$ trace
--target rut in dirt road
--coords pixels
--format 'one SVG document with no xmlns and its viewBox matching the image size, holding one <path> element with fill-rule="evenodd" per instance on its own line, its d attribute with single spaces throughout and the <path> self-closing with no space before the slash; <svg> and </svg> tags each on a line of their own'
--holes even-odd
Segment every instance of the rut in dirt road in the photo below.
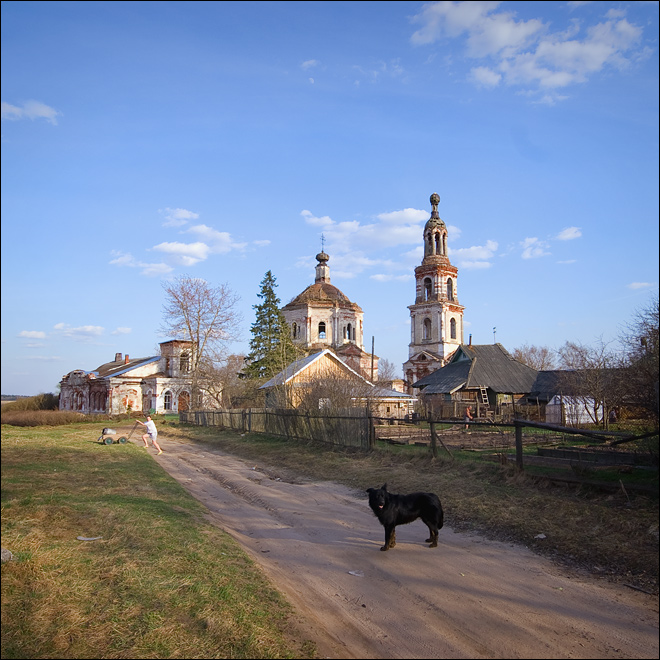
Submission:
<svg viewBox="0 0 660 660">
<path fill-rule="evenodd" d="M 604 583 L 570 575 L 521 546 L 490 541 L 477 536 L 455 533 L 446 526 L 440 532 L 438 548 L 427 547 L 428 528 L 420 521 L 397 527 L 397 546 L 381 553 L 383 529 L 368 507 L 367 495 L 330 482 L 284 481 L 271 470 L 201 446 L 169 442 L 165 453 L 155 460 L 210 510 L 210 519 L 231 534 L 263 569 L 296 610 L 304 635 L 316 643 L 321 658 L 658 658 L 658 599 Z"/>
</svg>

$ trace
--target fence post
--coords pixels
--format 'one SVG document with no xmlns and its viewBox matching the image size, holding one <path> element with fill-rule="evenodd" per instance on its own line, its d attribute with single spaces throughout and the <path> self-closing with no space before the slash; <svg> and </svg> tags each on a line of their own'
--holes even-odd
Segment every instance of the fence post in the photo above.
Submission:
<svg viewBox="0 0 660 660">
<path fill-rule="evenodd" d="M 431 415 L 429 415 L 429 421 L 431 437 L 431 446 L 432 454 L 433 458 L 437 458 L 437 435 L 435 429 L 435 424 L 433 420 Z"/>
<path fill-rule="evenodd" d="M 514 420 L 515 434 L 516 458 L 516 465 L 517 469 L 523 471 L 523 452 L 522 433 L 523 425 L 519 420 Z"/>
</svg>

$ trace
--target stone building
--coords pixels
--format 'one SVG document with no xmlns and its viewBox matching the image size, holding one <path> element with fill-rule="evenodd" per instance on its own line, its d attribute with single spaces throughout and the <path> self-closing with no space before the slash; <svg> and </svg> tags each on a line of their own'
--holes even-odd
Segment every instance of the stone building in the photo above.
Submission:
<svg viewBox="0 0 660 660">
<path fill-rule="evenodd" d="M 413 394 L 413 384 L 428 374 L 444 366 L 463 341 L 463 306 L 459 304 L 457 286 L 457 268 L 450 263 L 447 246 L 447 229 L 437 210 L 440 199 L 438 193 L 433 193 L 430 198 L 432 213 L 423 230 L 424 253 L 421 265 L 415 268 L 416 292 L 415 303 L 409 306 L 411 321 L 411 340 L 409 346 L 409 359 L 402 366 L 409 393 Z"/>
<path fill-rule="evenodd" d="M 315 282 L 282 308 L 281 311 L 291 330 L 293 341 L 309 353 L 330 348 L 349 366 L 363 376 L 372 381 L 377 380 L 378 368 L 378 357 L 366 352 L 363 345 L 363 310 L 331 283 L 328 264 L 329 256 L 323 251 L 316 256 L 317 261 Z"/>
<path fill-rule="evenodd" d="M 89 371 L 79 369 L 67 373 L 60 382 L 60 410 L 69 410 L 90 413 L 116 414 L 140 411 L 144 412 L 171 413 L 188 410 L 190 406 L 191 386 L 190 372 L 193 344 L 189 341 L 172 340 L 160 344 L 160 355 L 134 359 L 116 352 L 114 360 Z M 201 403 L 206 407 L 213 407 L 213 401 Z"/>
</svg>

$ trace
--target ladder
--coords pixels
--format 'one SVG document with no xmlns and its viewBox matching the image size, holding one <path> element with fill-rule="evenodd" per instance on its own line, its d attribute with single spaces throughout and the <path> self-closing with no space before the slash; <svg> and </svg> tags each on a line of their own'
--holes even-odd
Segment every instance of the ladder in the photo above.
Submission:
<svg viewBox="0 0 660 660">
<path fill-rule="evenodd" d="M 487 388 L 485 387 L 480 387 L 481 402 L 487 409 L 489 405 L 489 402 L 487 392 Z"/>
<path fill-rule="evenodd" d="M 480 387 L 481 404 L 481 408 L 483 416 L 490 420 L 493 416 L 493 414 L 489 408 L 489 403 L 487 391 L 487 387 Z"/>
</svg>

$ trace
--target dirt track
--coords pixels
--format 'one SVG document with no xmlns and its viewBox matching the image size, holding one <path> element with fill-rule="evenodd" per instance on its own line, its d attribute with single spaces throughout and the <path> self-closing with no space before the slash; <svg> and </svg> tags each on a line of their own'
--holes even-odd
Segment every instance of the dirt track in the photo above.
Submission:
<svg viewBox="0 0 660 660">
<path fill-rule="evenodd" d="M 164 439 L 164 453 L 155 459 L 210 511 L 210 520 L 231 534 L 261 567 L 297 610 L 297 625 L 305 639 L 315 641 L 320 656 L 330 658 L 658 658 L 658 598 L 566 572 L 522 547 L 455 532 L 446 527 L 440 532 L 439 548 L 431 549 L 423 542 L 429 531 L 421 521 L 397 528 L 397 547 L 385 553 L 379 550 L 385 537 L 382 528 L 368 507 L 366 495 L 330 482 L 286 481 L 273 471 L 208 448 Z"/>
</svg>

